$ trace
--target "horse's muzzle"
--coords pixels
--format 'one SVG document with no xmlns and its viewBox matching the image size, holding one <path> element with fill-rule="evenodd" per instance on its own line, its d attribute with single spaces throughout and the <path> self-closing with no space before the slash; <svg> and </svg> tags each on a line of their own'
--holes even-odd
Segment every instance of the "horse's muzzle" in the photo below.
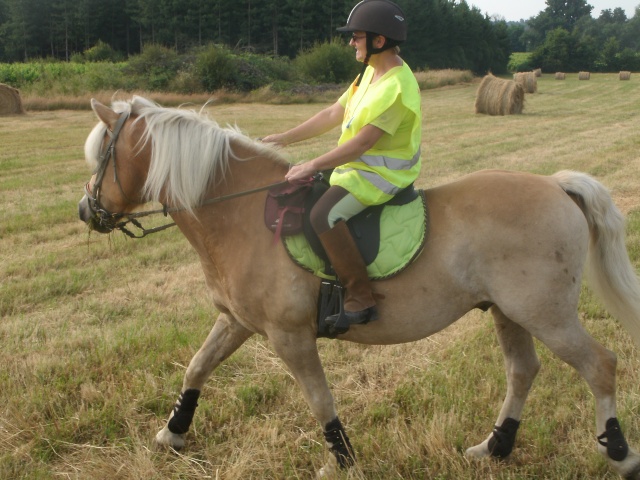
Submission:
<svg viewBox="0 0 640 480">
<path fill-rule="evenodd" d="M 78 205 L 78 211 L 79 217 L 83 222 L 87 223 L 94 214 L 94 213 L 91 209 L 89 204 L 89 200 L 86 193 L 79 202 Z"/>
<path fill-rule="evenodd" d="M 113 229 L 106 225 L 105 225 L 100 221 L 98 213 L 93 209 L 90 201 L 87 195 L 85 194 L 78 204 L 78 210 L 79 218 L 89 226 L 91 230 L 101 233 L 110 233 Z"/>
</svg>

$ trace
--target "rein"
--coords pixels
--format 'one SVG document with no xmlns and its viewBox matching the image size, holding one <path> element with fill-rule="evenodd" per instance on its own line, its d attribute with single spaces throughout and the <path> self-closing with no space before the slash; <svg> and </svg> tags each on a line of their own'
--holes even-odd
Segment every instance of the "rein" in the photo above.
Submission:
<svg viewBox="0 0 640 480">
<path fill-rule="evenodd" d="M 155 233 L 167 229 L 176 225 L 175 221 L 171 223 L 149 229 L 145 229 L 136 219 L 158 214 L 162 214 L 166 217 L 168 214 L 186 210 L 183 208 L 168 208 L 165 206 L 161 209 L 152 210 L 125 214 L 112 214 L 126 219 L 125 221 L 116 223 L 114 228 L 120 230 L 131 238 L 142 238 L 149 234 Z M 212 204 L 218 203 L 267 190 L 282 185 L 289 183 L 285 180 L 253 189 L 208 199 L 202 202 L 197 208 Z M 131 223 L 136 227 L 142 231 L 142 234 L 137 235 L 126 228 L 126 223 Z"/>
<path fill-rule="evenodd" d="M 114 182 L 117 183 L 123 195 L 127 198 L 123 190 L 117 175 L 115 148 L 115 144 L 124 124 L 129 117 L 129 112 L 124 112 L 120 116 L 112 132 L 107 129 L 110 139 L 100 155 L 100 162 L 94 172 L 96 179 L 92 193 L 87 182 L 85 186 L 85 193 L 89 201 L 89 206 L 100 226 L 110 230 L 119 230 L 132 238 L 142 238 L 150 234 L 162 231 L 176 225 L 174 222 L 148 229 L 144 228 L 138 219 L 149 216 L 159 214 L 166 216 L 171 213 L 184 211 L 184 208 L 169 208 L 165 205 L 160 209 L 129 213 L 111 213 L 102 207 L 99 200 L 102 182 L 110 157 L 114 161 Z M 286 180 L 248 190 L 204 200 L 197 208 L 268 190 L 274 187 L 289 183 Z M 140 230 L 142 234 L 137 234 L 131 231 L 126 226 L 130 223 Z"/>
</svg>

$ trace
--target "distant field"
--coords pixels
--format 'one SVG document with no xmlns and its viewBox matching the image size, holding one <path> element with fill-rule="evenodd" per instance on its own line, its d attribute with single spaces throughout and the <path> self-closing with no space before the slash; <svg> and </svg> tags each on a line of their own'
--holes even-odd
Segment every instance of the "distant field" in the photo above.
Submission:
<svg viewBox="0 0 640 480">
<path fill-rule="evenodd" d="M 77 219 L 76 206 L 90 173 L 83 160 L 83 143 L 96 121 L 91 111 L 61 110 L 0 118 L 0 366 L 0 479 L 308 479 L 322 466 L 327 455 L 321 432 L 290 375 L 264 339 L 254 338 L 216 370 L 203 392 L 185 450 L 179 454 L 155 450 L 152 437 L 162 427 L 179 392 L 185 367 L 205 338 L 215 318 L 195 254 L 176 229 L 138 240 L 93 234 Z M 474 311 L 446 331 L 415 344 L 375 347 L 320 339 L 320 350 L 339 412 L 356 451 L 359 465 L 343 479 L 617 479 L 596 451 L 593 399 L 583 379 L 538 344 L 543 365 L 528 402 L 514 452 L 508 462 L 467 462 L 463 450 L 482 441 L 490 433 L 505 392 L 502 358 L 489 315 Z M 609 187 L 616 202 L 628 218 L 628 247 L 636 269 L 640 271 L 640 137 L 638 133 L 640 74 L 623 83 L 614 74 L 594 74 L 589 81 L 578 81 L 577 74 L 557 82 L 550 74 L 538 79 L 538 93 L 527 96 L 523 115 L 507 117 L 478 116 L 474 113 L 475 83 L 423 91 L 423 170 L 418 187 L 429 188 L 482 168 L 496 168 L 548 174 L 565 168 L 587 172 Z M 579 309 L 585 326 L 594 337 L 619 355 L 618 416 L 632 446 L 640 447 L 640 354 L 629 337 L 585 289 Z M 259 137 L 294 126 L 327 104 L 272 105 L 215 103 L 206 109 L 220 124 L 236 124 L 250 136 Z M 334 146 L 337 132 L 284 150 L 292 161 L 305 160 Z"/>
</svg>

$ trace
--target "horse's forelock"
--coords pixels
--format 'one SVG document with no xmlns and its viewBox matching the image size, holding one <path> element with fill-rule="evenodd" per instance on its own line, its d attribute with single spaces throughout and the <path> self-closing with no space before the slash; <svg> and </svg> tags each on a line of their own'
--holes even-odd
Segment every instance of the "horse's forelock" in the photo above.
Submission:
<svg viewBox="0 0 640 480">
<path fill-rule="evenodd" d="M 132 105 L 130 102 L 124 101 L 116 100 L 112 102 L 112 107 L 111 107 L 115 112 L 120 114 L 125 113 L 131 113 L 132 111 Z"/>
<path fill-rule="evenodd" d="M 92 170 L 95 170 L 98 165 L 103 140 L 106 133 L 107 127 L 103 122 L 99 122 L 93 129 L 87 138 L 84 149 L 85 155 L 85 160 Z"/>
<path fill-rule="evenodd" d="M 132 114 L 138 114 L 136 115 L 142 114 L 143 111 L 147 109 L 156 109 L 154 108 L 160 109 L 161 107 L 159 105 L 152 101 L 143 97 L 138 96 L 134 96 L 129 102 L 129 106 Z"/>
</svg>

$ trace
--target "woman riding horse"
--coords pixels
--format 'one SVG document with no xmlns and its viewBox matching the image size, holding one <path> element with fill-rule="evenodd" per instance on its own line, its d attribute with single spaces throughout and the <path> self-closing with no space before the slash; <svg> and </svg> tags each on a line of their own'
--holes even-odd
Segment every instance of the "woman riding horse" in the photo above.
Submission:
<svg viewBox="0 0 640 480">
<path fill-rule="evenodd" d="M 351 12 L 346 25 L 337 30 L 352 33 L 350 44 L 356 48 L 356 59 L 364 64 L 362 72 L 338 101 L 295 128 L 280 134 L 268 135 L 263 141 L 284 145 L 314 137 L 342 124 L 342 134 L 335 149 L 305 163 L 292 167 L 285 177 L 291 183 L 304 181 L 319 171 L 335 169 L 330 178 L 331 186 L 311 211 L 311 223 L 321 242 L 338 277 L 346 289 L 342 313 L 327 317 L 326 324 L 344 326 L 369 322 L 377 318 L 376 304 L 364 261 L 345 222 L 368 207 L 384 203 L 417 179 L 421 166 L 420 150 L 421 136 L 421 98 L 417 82 L 410 68 L 399 55 L 399 44 L 406 40 L 407 30 L 405 15 L 397 5 L 387 0 L 366 0 L 357 4 Z"/>
</svg>

